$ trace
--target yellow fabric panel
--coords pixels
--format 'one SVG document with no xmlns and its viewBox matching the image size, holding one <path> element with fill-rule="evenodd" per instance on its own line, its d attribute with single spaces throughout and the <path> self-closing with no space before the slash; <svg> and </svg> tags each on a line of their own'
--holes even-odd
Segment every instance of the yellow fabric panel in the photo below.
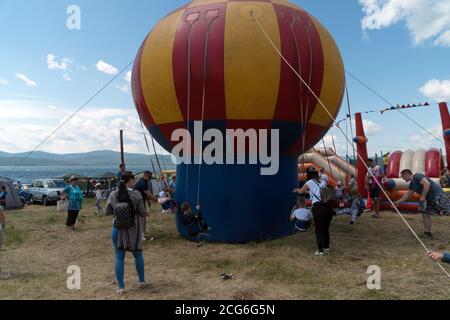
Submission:
<svg viewBox="0 0 450 320">
<path fill-rule="evenodd" d="M 321 93 L 319 98 L 324 104 L 332 115 L 335 116 L 341 105 L 345 86 L 345 74 L 343 61 L 339 50 L 332 36 L 315 18 L 310 16 L 320 35 L 324 56 L 324 73 Z M 332 120 L 330 117 L 319 103 L 317 103 L 315 110 L 310 121 L 313 124 L 323 126 L 328 126 Z"/>
<path fill-rule="evenodd" d="M 304 11 L 303 8 L 300 7 L 294 4 L 289 1 L 285 0 L 271 0 L 272 3 L 282 5 L 296 9 L 298 9 Z"/>
<path fill-rule="evenodd" d="M 279 49 L 281 45 L 277 16 L 272 3 L 252 2 L 228 2 L 225 32 L 225 50 L 224 54 L 225 70 L 225 87 L 227 114 L 227 119 L 240 120 L 250 119 L 259 120 L 272 119 L 275 112 L 279 88 L 281 68 L 281 60 L 279 56 L 273 49 L 265 36 L 255 21 L 249 17 L 250 10 L 255 12 L 264 27 Z"/>
<path fill-rule="evenodd" d="M 163 124 L 183 121 L 183 117 L 178 104 L 173 77 L 173 66 L 172 62 L 174 41 L 177 27 L 180 20 L 185 10 L 180 10 L 165 18 L 153 29 L 148 38 L 144 48 L 141 64 L 141 78 L 143 93 L 150 112 L 156 124 Z"/>
<path fill-rule="evenodd" d="M 217 3 L 223 3 L 227 1 L 228 0 L 194 0 L 190 5 L 189 3 L 189 8 L 198 6 L 203 5 Z"/>
</svg>

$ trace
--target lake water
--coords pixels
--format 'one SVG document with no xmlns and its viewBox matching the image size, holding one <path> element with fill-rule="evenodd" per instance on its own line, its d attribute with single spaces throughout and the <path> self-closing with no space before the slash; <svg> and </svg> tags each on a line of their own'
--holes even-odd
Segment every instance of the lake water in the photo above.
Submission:
<svg viewBox="0 0 450 320">
<path fill-rule="evenodd" d="M 91 177 L 97 177 L 107 172 L 117 173 L 118 169 L 117 166 L 95 166 L 91 167 L 87 166 L 71 167 L 54 167 L 44 166 L 22 167 L 18 167 L 12 172 L 13 167 L 0 166 L 0 176 L 9 178 L 15 181 L 19 180 L 24 184 L 30 183 L 35 179 L 56 178 L 68 174 L 74 174 Z M 150 169 L 147 167 L 131 166 L 127 168 L 135 173 L 143 172 Z M 175 170 L 175 166 L 165 166 L 167 167 L 162 169 Z"/>
</svg>

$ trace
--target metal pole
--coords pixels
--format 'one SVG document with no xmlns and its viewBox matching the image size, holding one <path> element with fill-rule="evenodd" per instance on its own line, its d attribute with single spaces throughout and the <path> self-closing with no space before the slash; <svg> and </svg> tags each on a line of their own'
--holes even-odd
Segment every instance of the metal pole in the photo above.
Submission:
<svg viewBox="0 0 450 320">
<path fill-rule="evenodd" d="M 120 144 L 121 160 L 121 164 L 125 165 L 125 160 L 124 147 L 123 130 L 120 130 Z"/>
</svg>

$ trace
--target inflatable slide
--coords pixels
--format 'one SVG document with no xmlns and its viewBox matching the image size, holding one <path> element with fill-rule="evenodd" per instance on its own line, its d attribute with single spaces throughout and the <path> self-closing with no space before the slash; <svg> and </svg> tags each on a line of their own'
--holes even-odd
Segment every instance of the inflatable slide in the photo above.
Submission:
<svg viewBox="0 0 450 320">
<path fill-rule="evenodd" d="M 343 186 L 346 186 L 350 180 L 350 175 L 354 175 L 356 178 L 356 168 L 341 158 L 330 148 L 325 149 L 313 149 L 299 157 L 299 179 L 300 181 L 305 179 L 305 173 L 308 168 L 312 166 L 319 170 L 323 168 L 329 179 L 331 186 L 335 186 L 339 180 Z"/>
<path fill-rule="evenodd" d="M 438 184 L 441 172 L 444 167 L 443 157 L 439 149 L 432 149 L 428 151 L 422 150 L 415 151 L 409 150 L 403 152 L 401 151 L 397 151 L 391 154 L 387 166 L 386 178 L 384 182 L 384 186 L 389 196 L 392 201 L 397 201 L 407 193 L 409 189 L 409 183 L 405 182 L 400 176 L 400 174 L 403 170 L 407 169 L 411 170 L 414 174 L 421 173 L 427 176 Z M 420 195 L 414 194 L 412 198 L 406 203 L 403 204 L 398 208 L 403 211 L 417 212 Z M 381 208 L 384 210 L 392 209 L 392 207 L 387 199 L 382 200 Z"/>
</svg>

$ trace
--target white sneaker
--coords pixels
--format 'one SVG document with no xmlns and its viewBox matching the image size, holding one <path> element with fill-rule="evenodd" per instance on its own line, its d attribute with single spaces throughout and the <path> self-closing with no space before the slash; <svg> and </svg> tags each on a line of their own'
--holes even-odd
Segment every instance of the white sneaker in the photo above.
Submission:
<svg viewBox="0 0 450 320">
<path fill-rule="evenodd" d="M 316 251 L 315 254 L 315 256 L 324 256 L 325 255 L 323 251 Z"/>
<path fill-rule="evenodd" d="M 120 296 L 125 294 L 125 289 L 118 289 L 116 292 L 117 295 L 121 295 Z"/>
<path fill-rule="evenodd" d="M 140 282 L 138 285 L 139 289 L 144 289 L 148 286 L 146 282 Z"/>
</svg>

